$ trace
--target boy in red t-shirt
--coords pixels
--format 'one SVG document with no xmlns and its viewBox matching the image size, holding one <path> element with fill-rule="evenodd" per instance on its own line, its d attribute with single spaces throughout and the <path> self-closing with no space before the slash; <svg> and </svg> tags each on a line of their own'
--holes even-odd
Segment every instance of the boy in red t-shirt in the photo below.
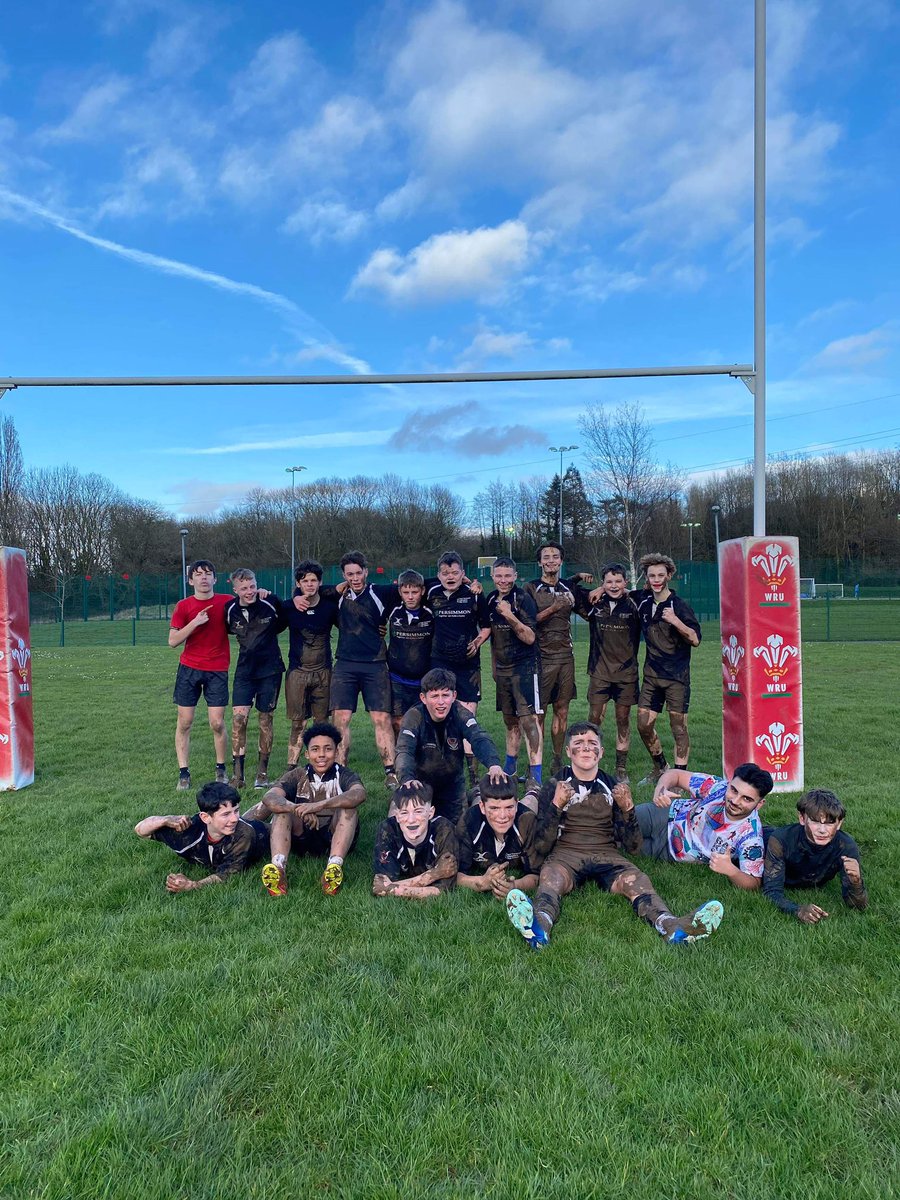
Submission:
<svg viewBox="0 0 900 1200">
<path fill-rule="evenodd" d="M 216 781 L 227 783 L 226 767 L 227 737 L 224 715 L 228 700 L 228 671 L 230 660 L 230 649 L 224 614 L 233 597 L 214 593 L 216 574 L 213 564 L 206 560 L 197 560 L 187 567 L 187 580 L 194 594 L 178 602 L 173 611 L 168 641 L 171 647 L 182 647 L 173 698 L 177 708 L 175 743 L 179 769 L 178 791 L 188 790 L 191 785 L 189 766 L 190 740 L 196 705 L 202 692 L 207 702 L 209 724 L 213 734 L 216 754 Z"/>
</svg>

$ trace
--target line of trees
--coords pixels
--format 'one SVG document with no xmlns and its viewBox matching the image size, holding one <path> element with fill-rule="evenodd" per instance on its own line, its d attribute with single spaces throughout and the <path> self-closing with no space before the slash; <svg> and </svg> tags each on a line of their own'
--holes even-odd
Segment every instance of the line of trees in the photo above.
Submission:
<svg viewBox="0 0 900 1200">
<path fill-rule="evenodd" d="M 688 558 L 689 522 L 693 522 L 694 559 L 715 560 L 715 506 L 722 540 L 752 532 L 753 484 L 750 464 L 688 485 L 674 467 L 656 462 L 651 431 L 638 406 L 621 405 L 613 412 L 590 404 L 580 422 L 586 473 L 570 463 L 561 476 L 532 476 L 508 484 L 495 479 L 468 503 L 444 486 L 429 486 L 394 475 L 320 479 L 298 486 L 294 494 L 296 554 L 334 563 L 349 547 L 362 547 L 374 562 L 389 568 L 433 562 L 442 550 L 454 545 L 466 558 L 508 552 L 528 563 L 541 540 L 558 538 L 562 498 L 563 540 L 569 561 L 596 566 L 615 557 L 633 566 L 647 549 L 659 549 L 681 559 Z M 180 524 L 157 505 L 133 498 L 99 474 L 85 474 L 72 466 L 26 469 L 13 420 L 0 418 L 0 533 L 4 544 L 25 546 L 34 587 L 64 600 L 68 580 L 93 573 L 174 574 L 180 571 Z M 800 537 L 803 572 L 847 581 L 893 582 L 900 557 L 900 449 L 775 461 L 767 468 L 767 527 Z M 240 564 L 282 568 L 290 563 L 292 493 L 284 488 L 252 490 L 243 502 L 214 515 L 189 519 L 188 556 L 206 555 L 226 570 Z"/>
</svg>

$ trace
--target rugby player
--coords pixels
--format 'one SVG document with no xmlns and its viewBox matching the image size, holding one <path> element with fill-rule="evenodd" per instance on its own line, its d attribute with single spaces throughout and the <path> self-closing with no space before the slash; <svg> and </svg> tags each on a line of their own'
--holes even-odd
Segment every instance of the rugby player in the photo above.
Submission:
<svg viewBox="0 0 900 1200">
<path fill-rule="evenodd" d="M 859 848 L 853 839 L 841 829 L 846 810 L 834 792 L 824 789 L 810 789 L 797 802 L 798 823 L 780 827 L 764 827 L 765 851 L 763 882 L 763 894 L 783 912 L 796 917 L 803 924 L 816 924 L 830 916 L 819 903 L 798 904 L 786 897 L 784 888 L 820 888 L 840 873 L 843 903 L 853 910 L 864 911 L 868 904 L 868 895 L 862 878 Z"/>
<path fill-rule="evenodd" d="M 197 790 L 196 799 L 199 811 L 196 815 L 169 815 L 149 816 L 134 826 L 137 836 L 163 842 L 178 854 L 183 861 L 206 868 L 212 873 L 201 879 L 193 880 L 180 873 L 169 873 L 164 886 L 171 893 L 180 893 L 224 882 L 265 856 L 268 840 L 268 830 L 260 821 L 240 816 L 238 807 L 240 798 L 238 792 L 228 784 L 220 781 L 207 783 Z"/>
<path fill-rule="evenodd" d="M 335 664 L 332 674 L 330 701 L 333 721 L 342 736 L 337 758 L 345 765 L 350 746 L 350 722 L 361 694 L 374 728 L 376 745 L 383 763 L 386 785 L 393 790 L 397 783 L 394 767 L 395 741 L 391 718 L 391 699 L 386 646 L 382 630 L 388 613 L 399 601 L 395 585 L 368 584 L 368 563 L 360 551 L 350 551 L 341 557 L 340 566 L 347 586 L 338 602 L 338 639 Z"/>
<path fill-rule="evenodd" d="M 388 615 L 387 624 L 389 635 L 387 661 L 391 684 L 392 706 L 392 721 L 395 736 L 399 733 L 401 722 L 407 711 L 419 702 L 422 679 L 429 671 L 435 620 L 433 612 L 423 604 L 425 585 L 424 577 L 416 570 L 405 570 L 398 575 L 397 584 L 401 603 L 394 606 Z"/>
<path fill-rule="evenodd" d="M 566 736 L 566 749 L 571 765 L 549 780 L 540 793 L 536 850 L 546 856 L 541 867 L 537 894 L 533 905 L 521 889 L 513 889 L 506 898 L 509 918 L 533 949 L 539 949 L 547 944 L 560 912 L 562 897 L 592 878 L 602 890 L 627 898 L 637 914 L 669 942 L 692 942 L 709 936 L 718 927 L 724 911 L 719 901 L 710 901 L 685 917 L 677 918 L 653 888 L 652 881 L 621 853 L 639 851 L 642 839 L 629 786 L 612 778 L 599 768 L 603 752 L 600 730 L 588 721 L 571 725 Z"/>
<path fill-rule="evenodd" d="M 509 892 L 515 887 L 525 892 L 530 891 L 537 885 L 541 859 L 535 850 L 536 812 L 516 800 L 516 780 L 508 775 L 495 780 L 488 774 L 479 781 L 479 800 L 463 814 L 457 826 L 459 850 L 457 885 L 479 892 L 491 892 L 494 898 L 505 901 Z"/>
<path fill-rule="evenodd" d="M 258 789 L 269 787 L 268 766 L 273 744 L 274 713 L 280 693 L 284 666 L 277 636 L 288 624 L 278 596 L 267 593 L 265 599 L 260 596 L 254 571 L 238 567 L 230 576 L 236 598 L 225 609 L 225 627 L 236 639 L 240 648 L 232 686 L 232 742 L 233 772 L 230 784 L 237 789 L 243 788 L 248 720 L 251 706 L 255 703 L 259 722 L 258 744 L 259 760 L 254 786 Z"/>
<path fill-rule="evenodd" d="M 638 702 L 638 731 L 654 763 L 654 770 L 643 782 L 655 784 L 668 765 L 656 728 L 656 720 L 666 706 L 675 746 L 675 768 L 685 770 L 690 750 L 687 719 L 690 696 L 690 650 L 700 644 L 701 628 L 691 607 L 669 588 L 676 571 L 674 560 L 664 554 L 652 553 L 641 557 L 640 566 L 649 585 L 639 594 L 632 594 L 638 607 L 646 648 L 642 686 Z"/>
<path fill-rule="evenodd" d="M 621 563 L 610 563 L 602 568 L 600 586 L 588 595 L 580 589 L 575 589 L 575 607 L 578 614 L 589 623 L 588 688 L 589 721 L 601 728 L 609 700 L 614 702 L 616 727 L 616 779 L 628 783 L 627 762 L 630 745 L 630 710 L 638 701 L 638 653 L 641 635 L 641 620 L 635 600 L 628 590 L 628 570 Z"/>
<path fill-rule="evenodd" d="M 468 742 L 477 758 L 488 770 L 489 776 L 496 782 L 506 781 L 494 743 L 469 710 L 457 702 L 454 673 L 438 667 L 426 673 L 422 680 L 419 701 L 404 715 L 397 739 L 396 770 L 401 783 L 426 783 L 431 787 L 435 811 L 455 824 L 461 815 L 465 798 L 465 760 L 464 745 Z"/>
<path fill-rule="evenodd" d="M 435 815 L 430 785 L 424 784 L 416 785 L 410 782 L 400 785 L 393 794 L 391 805 L 392 815 L 380 824 L 376 833 L 373 861 L 374 876 L 372 890 L 375 896 L 422 899 L 438 896 L 454 887 L 458 868 L 458 850 L 456 834 L 452 824 L 445 818 Z"/>
<path fill-rule="evenodd" d="M 332 668 L 331 631 L 338 621 L 338 596 L 335 588 L 322 587 L 323 567 L 314 559 L 304 559 L 295 568 L 297 594 L 292 604 L 284 605 L 289 636 L 289 658 L 285 689 L 287 715 L 291 725 L 289 740 L 287 769 L 292 770 L 299 764 L 305 727 L 310 720 L 317 723 L 326 721 L 329 711 L 329 699 Z"/>
<path fill-rule="evenodd" d="M 366 799 L 365 788 L 359 775 L 336 761 L 341 735 L 334 725 L 324 722 L 312 724 L 302 735 L 308 765 L 288 772 L 268 790 L 260 803 L 246 815 L 258 818 L 272 817 L 269 832 L 271 860 L 263 869 L 262 882 L 271 896 L 284 896 L 287 891 L 287 862 L 292 851 L 297 855 L 329 856 L 320 882 L 325 895 L 335 895 L 344 882 L 344 860 L 356 844 L 359 828 L 358 808 Z"/>
<path fill-rule="evenodd" d="M 560 579 L 563 557 L 562 547 L 557 542 L 547 541 L 538 548 L 537 561 L 541 569 L 541 577 L 524 583 L 523 590 L 535 603 L 537 611 L 537 633 L 540 658 L 540 710 L 537 714 L 543 737 L 546 711 L 552 706 L 551 736 L 553 751 L 551 773 L 560 769 L 570 702 L 576 697 L 575 668 L 570 618 L 575 602 L 574 586 L 578 581 L 591 582 L 591 576 L 581 573 L 567 580 Z"/>
<path fill-rule="evenodd" d="M 173 610 L 168 638 L 169 647 L 182 647 L 173 697 L 177 710 L 175 744 L 179 770 L 178 791 L 188 790 L 191 785 L 189 766 L 191 731 L 197 703 L 202 692 L 207 703 L 209 724 L 212 731 L 216 757 L 215 778 L 217 782 L 227 783 L 226 764 L 227 735 L 224 716 L 228 700 L 228 671 L 230 660 L 230 648 L 223 615 L 232 598 L 226 595 L 213 593 L 217 575 L 213 563 L 202 559 L 191 562 L 185 576 L 194 594 L 178 602 Z"/>
<path fill-rule="evenodd" d="M 641 853 L 662 861 L 706 864 L 715 873 L 726 876 L 737 887 L 749 890 L 759 888 L 763 874 L 763 836 L 757 810 L 774 785 L 771 774 L 753 763 L 745 763 L 734 769 L 731 781 L 708 774 L 668 768 L 657 782 L 652 803 L 639 804 L 636 813 L 642 836 Z"/>
<path fill-rule="evenodd" d="M 494 561 L 490 571 L 496 589 L 488 597 L 487 605 L 491 626 L 491 641 L 496 687 L 496 710 L 502 713 L 506 731 L 505 773 L 514 775 L 522 733 L 525 737 L 531 777 L 540 782 L 542 771 L 543 734 L 538 717 L 541 711 L 539 681 L 540 661 L 537 640 L 537 610 L 534 600 L 516 585 L 517 571 L 512 558 L 501 556 Z"/>
<path fill-rule="evenodd" d="M 476 590 L 466 581 L 463 561 L 457 551 L 444 552 L 438 561 L 437 578 L 426 581 L 425 601 L 434 613 L 435 623 L 430 667 L 451 670 L 456 678 L 456 689 L 458 701 L 475 716 L 481 695 L 480 649 L 491 633 L 485 598 L 478 585 Z M 471 783 L 475 782 L 476 770 L 471 748 L 467 746 L 466 753 Z"/>
</svg>

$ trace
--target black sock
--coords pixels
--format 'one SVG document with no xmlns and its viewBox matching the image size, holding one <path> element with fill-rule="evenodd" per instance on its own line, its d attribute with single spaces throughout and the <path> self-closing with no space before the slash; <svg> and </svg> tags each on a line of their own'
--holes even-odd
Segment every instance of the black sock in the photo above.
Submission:
<svg viewBox="0 0 900 1200">
<path fill-rule="evenodd" d="M 190 774 L 189 767 L 180 767 L 179 772 L 180 778 L 189 778 Z"/>
<path fill-rule="evenodd" d="M 393 763 L 389 764 L 385 764 L 384 767 L 385 774 L 394 772 L 394 764 Z"/>
<path fill-rule="evenodd" d="M 226 764 L 224 762 L 218 763 L 217 761 L 216 766 L 216 772 L 225 772 L 226 768 Z"/>
<path fill-rule="evenodd" d="M 667 761 L 664 752 L 657 755 L 653 755 L 652 758 L 655 765 L 659 770 L 663 771 L 668 768 Z"/>
<path fill-rule="evenodd" d="M 616 750 L 616 764 L 617 768 L 623 768 L 627 765 L 628 750 L 624 751 Z"/>
</svg>

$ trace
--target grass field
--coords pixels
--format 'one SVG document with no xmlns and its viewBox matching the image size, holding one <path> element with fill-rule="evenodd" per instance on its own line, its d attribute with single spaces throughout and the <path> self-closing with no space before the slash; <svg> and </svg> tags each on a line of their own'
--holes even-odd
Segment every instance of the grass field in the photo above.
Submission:
<svg viewBox="0 0 900 1200">
<path fill-rule="evenodd" d="M 313 1193 L 342 1198 L 707 1198 L 888 1197 L 898 1192 L 898 864 L 896 686 L 900 646 L 830 644 L 805 647 L 806 782 L 836 788 L 850 810 L 847 827 L 860 843 L 872 905 L 865 916 L 843 911 L 836 883 L 825 892 L 832 919 L 808 929 L 701 868 L 651 865 L 653 881 L 678 912 L 717 895 L 727 906 L 716 938 L 687 950 L 668 947 L 619 900 L 588 886 L 567 900 L 550 949 L 530 954 L 494 900 L 463 892 L 427 904 L 373 899 L 369 893 L 372 834 L 387 805 L 367 721 L 356 726 L 353 762 L 371 786 L 359 845 L 341 895 L 328 901 L 317 891 L 321 862 L 291 863 L 291 892 L 282 902 L 268 898 L 254 874 L 226 886 L 172 897 L 161 886 L 175 856 L 131 833 L 136 820 L 150 813 L 183 810 L 176 793 L 171 692 L 176 653 L 162 647 L 37 649 L 33 665 L 39 773 L 32 789 L 0 798 L 3 910 L 3 1022 L 0 1034 L 0 1193 L 4 1198 L 150 1200 L 286 1199 Z M 719 645 L 711 631 L 695 656 L 692 763 L 715 770 L 720 760 Z M 199 713 L 192 762 L 195 781 L 211 777 L 212 743 Z M 781 796 L 765 806 L 767 821 L 790 820 L 794 798 Z M 286 721 L 278 714 L 276 758 L 286 745 Z M 639 745 L 631 751 L 634 777 L 646 760 Z M 497 719 L 484 705 L 485 723 L 499 735 Z"/>
</svg>

